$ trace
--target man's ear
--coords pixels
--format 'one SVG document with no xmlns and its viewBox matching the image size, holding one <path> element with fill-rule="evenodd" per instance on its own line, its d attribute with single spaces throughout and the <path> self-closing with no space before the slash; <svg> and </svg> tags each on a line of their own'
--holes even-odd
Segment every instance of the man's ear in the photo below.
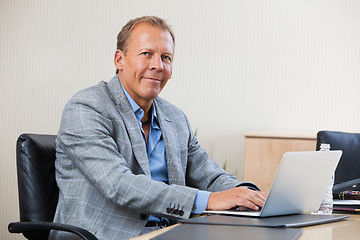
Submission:
<svg viewBox="0 0 360 240">
<path fill-rule="evenodd" d="M 116 50 L 114 57 L 114 64 L 116 68 L 120 71 L 124 70 L 123 69 L 123 62 L 124 58 L 123 60 L 124 53 L 120 50 L 118 50 L 120 49 Z"/>
</svg>

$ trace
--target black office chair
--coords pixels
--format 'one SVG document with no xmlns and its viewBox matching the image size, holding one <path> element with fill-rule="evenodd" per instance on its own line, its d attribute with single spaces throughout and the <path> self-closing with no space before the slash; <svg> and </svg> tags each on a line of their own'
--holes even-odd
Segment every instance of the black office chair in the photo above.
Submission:
<svg viewBox="0 0 360 240">
<path fill-rule="evenodd" d="M 343 191 L 350 190 L 360 190 L 360 133 L 351 133 L 332 131 L 320 131 L 317 135 L 317 144 L 316 149 L 319 150 L 321 143 L 326 143 L 330 144 L 331 150 L 342 150 L 343 153 L 335 172 L 335 175 L 333 191 L 334 194 L 338 194 Z"/>
<path fill-rule="evenodd" d="M 17 168 L 20 215 L 20 222 L 13 222 L 8 225 L 8 229 L 10 233 L 22 233 L 28 240 L 47 240 L 51 230 L 57 230 L 71 232 L 86 240 L 97 240 L 97 238 L 85 229 L 69 225 L 56 223 L 52 222 L 55 212 L 57 204 L 59 191 L 55 179 L 55 135 L 22 134 L 18 139 L 16 148 L 17 158 Z"/>
</svg>

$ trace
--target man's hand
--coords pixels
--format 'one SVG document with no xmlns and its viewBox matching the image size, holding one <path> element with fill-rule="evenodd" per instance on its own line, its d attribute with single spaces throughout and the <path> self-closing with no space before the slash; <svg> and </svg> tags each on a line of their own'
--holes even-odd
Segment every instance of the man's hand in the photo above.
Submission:
<svg viewBox="0 0 360 240">
<path fill-rule="evenodd" d="M 257 191 L 251 190 L 245 187 L 237 187 L 224 191 L 211 193 L 208 201 L 207 210 L 226 210 L 230 209 L 234 207 L 242 206 L 246 207 L 250 209 L 257 210 L 264 205 L 265 200 L 268 193 Z"/>
</svg>

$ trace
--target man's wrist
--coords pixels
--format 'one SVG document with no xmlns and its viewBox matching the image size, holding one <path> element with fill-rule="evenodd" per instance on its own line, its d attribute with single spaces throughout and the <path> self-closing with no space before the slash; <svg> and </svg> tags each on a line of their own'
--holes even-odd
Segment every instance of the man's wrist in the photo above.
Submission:
<svg viewBox="0 0 360 240">
<path fill-rule="evenodd" d="M 206 191 L 198 190 L 198 192 L 197 192 L 194 204 L 194 208 L 192 212 L 194 214 L 200 214 L 204 211 L 206 210 L 208 202 L 210 195 L 211 192 Z"/>
</svg>

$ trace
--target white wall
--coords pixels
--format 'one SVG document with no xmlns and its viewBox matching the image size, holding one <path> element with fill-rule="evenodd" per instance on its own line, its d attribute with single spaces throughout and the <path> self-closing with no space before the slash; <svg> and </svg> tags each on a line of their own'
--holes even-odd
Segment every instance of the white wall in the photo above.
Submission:
<svg viewBox="0 0 360 240">
<path fill-rule="evenodd" d="M 108 80 L 114 75 L 113 58 L 117 33 L 128 20 L 141 15 L 155 15 L 165 18 L 173 26 L 176 37 L 176 50 L 173 77 L 161 95 L 186 111 L 194 129 L 198 130 L 199 141 L 215 160 L 222 164 L 227 160 L 229 171 L 242 178 L 243 152 L 243 133 L 249 131 L 312 133 L 325 129 L 360 132 L 360 112 L 358 106 L 360 99 L 360 2 L 356 0 L 250 0 L 246 1 L 236 0 L 217 1 L 213 0 L 196 1 L 192 0 L 110 1 L 64 0 L 60 1 L 36 0 L 0 0 L 0 104 L 1 108 L 0 141 L 0 233 L 0 239 L 21 239 L 6 232 L 8 222 L 18 220 L 17 192 L 15 162 L 15 144 L 17 136 L 24 132 L 55 134 L 58 129 L 62 110 L 66 102 L 76 91 L 95 84 L 102 80 Z"/>
</svg>

